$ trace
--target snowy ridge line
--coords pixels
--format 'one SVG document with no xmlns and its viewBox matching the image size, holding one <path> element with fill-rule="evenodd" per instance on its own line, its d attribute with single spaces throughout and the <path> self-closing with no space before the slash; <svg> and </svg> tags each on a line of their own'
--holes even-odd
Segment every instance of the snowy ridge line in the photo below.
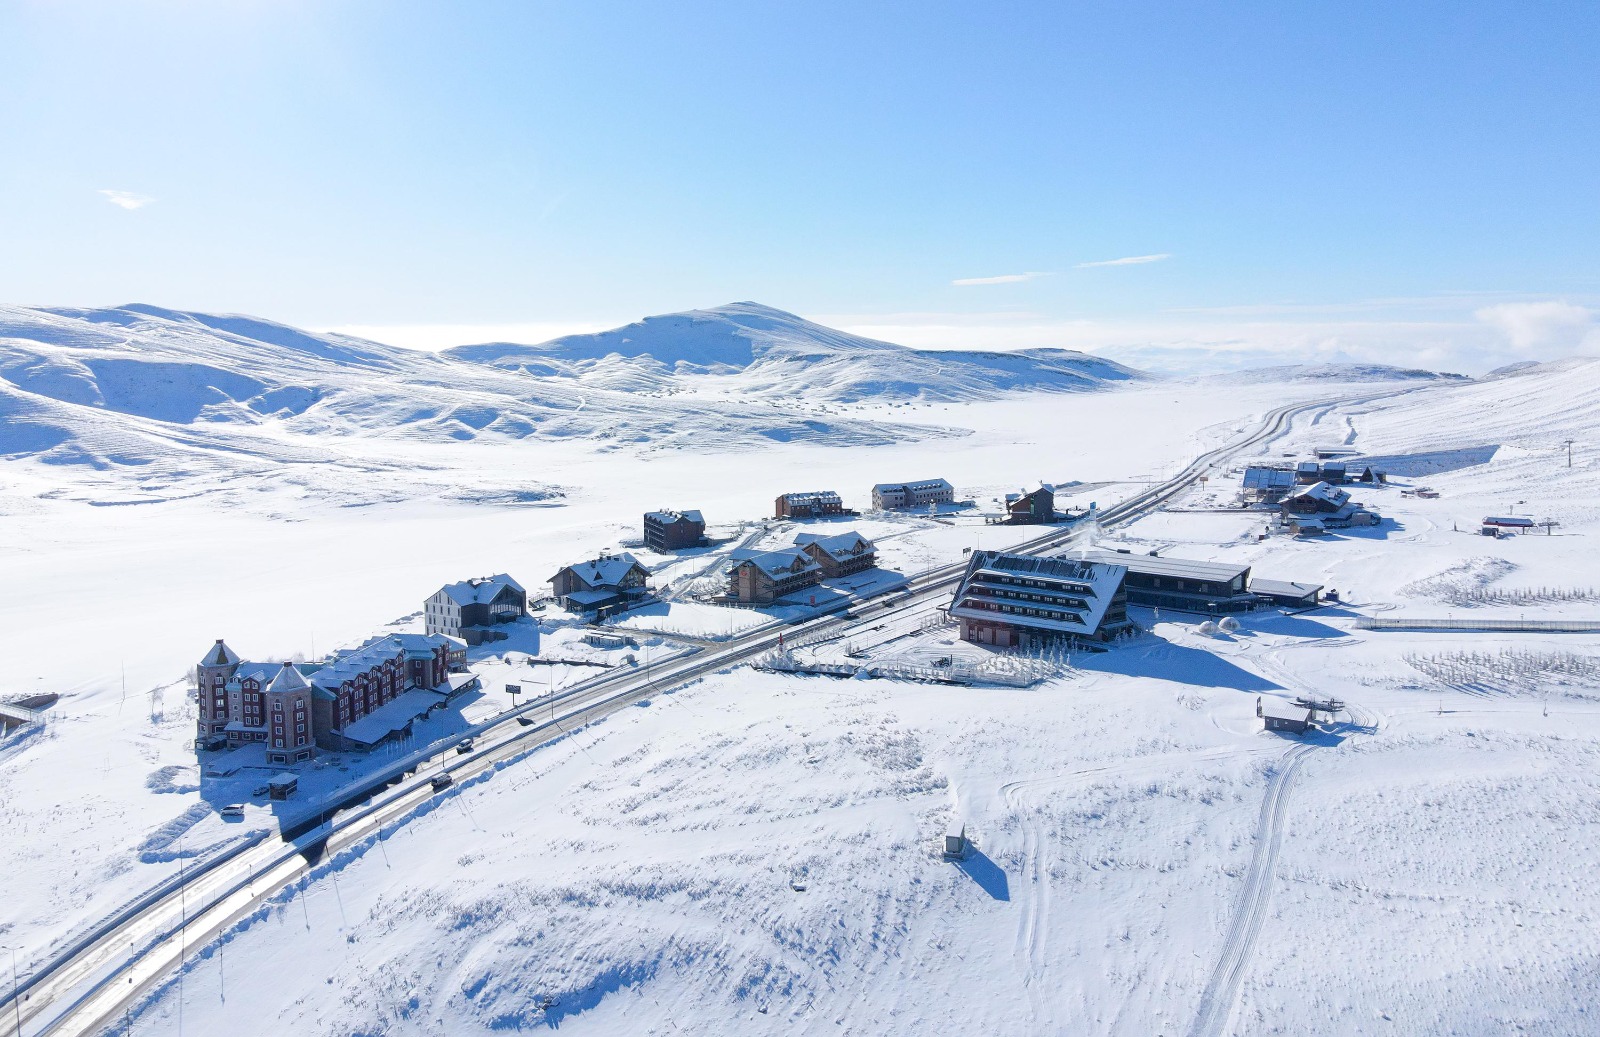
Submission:
<svg viewBox="0 0 1600 1037">
<path fill-rule="evenodd" d="M 754 636 L 747 634 L 720 649 L 689 660 L 687 665 L 652 675 L 643 685 L 634 685 L 645 674 L 612 672 L 580 684 L 553 698 L 500 714 L 474 729 L 486 734 L 525 715 L 583 695 L 603 695 L 577 711 L 601 711 L 674 689 L 717 669 L 733 667 L 772 647 L 777 635 L 764 632 Z M 1108 509 L 1099 515 L 1101 526 L 1128 521 L 1158 507 L 1197 479 L 1210 466 L 1269 437 L 1281 434 L 1300 412 L 1330 404 L 1329 398 L 1280 407 L 1265 414 L 1257 430 L 1199 456 L 1172 478 Z M 167 897 L 106 934 L 99 944 L 99 961 L 74 962 L 57 957 L 30 979 L 29 990 L 38 988 L 39 981 L 72 963 L 81 967 L 69 984 L 63 974 L 53 985 L 61 987 L 57 999 L 39 999 L 28 1014 L 31 1019 L 117 959 L 122 941 L 110 941 L 111 934 L 139 921 L 141 915 L 173 906 L 170 891 Z M 90 1006 L 88 994 L 77 999 L 41 1033 L 56 1033 L 79 1022 L 73 1033 L 86 1033 L 116 1015 L 141 988 L 130 975 L 130 990 L 121 987 L 106 1006 Z M 897 590 L 894 600 L 876 602 L 882 608 L 909 607 L 947 589 L 966 567 L 963 562 L 919 573 Z M 849 623 L 859 618 L 849 610 L 855 602 L 845 598 L 822 607 L 816 617 L 793 625 L 802 632 Z M 1027 552 L 1057 547 L 1078 535 L 1076 526 L 1051 531 L 1012 550 Z M 382 804 L 404 813 L 406 801 L 427 785 L 420 781 L 400 790 Z M 279 885 L 254 894 L 255 881 L 281 872 L 265 864 L 244 879 L 253 900 L 271 894 Z M 510 733 L 510 737 L 497 744 L 503 746 L 548 734 L 548 727 L 538 726 Z M 375 804 L 343 822 L 328 822 L 329 836 L 344 831 L 380 807 Z M 1411 388 L 1344 398 L 1338 402 L 1362 402 L 1417 391 Z M 137 969 L 143 955 L 115 966 L 113 977 Z M 487 748 L 444 770 L 452 773 L 480 760 Z M 74 1017 L 93 1007 L 97 1010 L 92 1026 L 84 1026 Z M 154 982 L 168 965 L 157 961 L 155 972 L 145 983 Z M 181 940 L 198 919 L 175 930 Z M 244 910 L 225 902 L 208 910 Z M 171 940 L 159 948 L 165 957 L 171 957 Z M 160 918 L 151 918 L 145 928 L 160 928 Z M 193 877 L 178 888 L 180 893 L 197 880 Z M 0 1007 L 11 1007 L 12 997 L 0 1001 Z M 626 685 L 613 690 L 613 682 Z M 241 861 L 235 853 L 228 860 Z"/>
<path fill-rule="evenodd" d="M 1219 958 L 1202 996 L 1197 1020 L 1190 1032 L 1191 1037 L 1219 1037 L 1233 1011 L 1242 979 L 1250 961 L 1271 895 L 1291 787 L 1305 758 L 1317 745 L 1296 745 L 1285 753 L 1271 779 L 1261 808 L 1259 828 L 1249 869 Z"/>
</svg>

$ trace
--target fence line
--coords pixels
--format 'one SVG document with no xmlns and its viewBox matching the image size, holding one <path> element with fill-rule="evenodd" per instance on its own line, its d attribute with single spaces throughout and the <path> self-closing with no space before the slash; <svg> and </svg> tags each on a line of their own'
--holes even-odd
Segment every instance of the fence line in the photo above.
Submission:
<svg viewBox="0 0 1600 1037">
<path fill-rule="evenodd" d="M 1496 619 L 1461 619 L 1364 617 L 1356 620 L 1355 625 L 1357 629 L 1380 631 L 1448 631 L 1471 632 L 1536 632 L 1581 633 L 1600 632 L 1600 620 L 1528 620 Z"/>
</svg>

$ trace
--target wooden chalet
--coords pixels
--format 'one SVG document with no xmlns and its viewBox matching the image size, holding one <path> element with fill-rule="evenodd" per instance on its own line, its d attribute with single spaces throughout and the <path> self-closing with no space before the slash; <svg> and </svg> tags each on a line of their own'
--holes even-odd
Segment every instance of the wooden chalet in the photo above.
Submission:
<svg viewBox="0 0 1600 1037">
<path fill-rule="evenodd" d="M 572 612 L 606 614 L 631 605 L 649 596 L 649 572 L 629 552 L 608 554 L 564 568 L 551 578 L 553 593 L 563 607 Z"/>
<path fill-rule="evenodd" d="M 823 579 L 847 576 L 876 566 L 876 547 L 871 541 L 852 530 L 846 533 L 827 535 L 803 533 L 796 537 L 796 545 L 820 565 Z"/>
<path fill-rule="evenodd" d="M 822 565 L 801 547 L 778 550 L 755 553 L 736 560 L 729 574 L 728 599 L 742 603 L 753 604 L 767 604 L 815 585 L 822 579 Z"/>
<path fill-rule="evenodd" d="M 1006 494 L 1005 501 L 1007 514 L 1006 523 L 1015 525 L 1038 524 L 1047 524 L 1056 521 L 1054 488 L 1048 485 L 1042 485 L 1032 490 L 1025 489 L 1015 494 Z"/>
</svg>

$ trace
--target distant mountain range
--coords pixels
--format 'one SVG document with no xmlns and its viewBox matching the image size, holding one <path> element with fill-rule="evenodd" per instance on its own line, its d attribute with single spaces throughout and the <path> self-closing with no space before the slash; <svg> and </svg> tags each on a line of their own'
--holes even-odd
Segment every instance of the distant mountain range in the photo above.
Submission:
<svg viewBox="0 0 1600 1037">
<path fill-rule="evenodd" d="M 250 480 L 303 480 L 312 493 L 374 499 L 373 479 L 341 478 L 391 465 L 413 487 L 429 485 L 425 467 L 399 458 L 403 442 L 581 438 L 600 447 L 728 449 L 782 442 L 870 445 L 960 436 L 964 430 L 865 419 L 838 411 L 839 403 L 868 400 L 984 400 L 1015 392 L 1094 390 L 1140 378 L 1139 372 L 1082 354 L 1053 350 L 1007 353 L 921 351 L 848 335 L 770 308 L 748 303 L 649 319 L 600 335 L 570 337 L 535 346 L 468 346 L 433 355 L 336 334 L 319 334 L 252 317 L 183 312 L 140 304 L 104 309 L 0 307 L 0 454 L 122 474 L 153 494 L 199 492 L 208 475 L 237 492 Z M 524 499 L 538 499 L 543 489 L 517 490 Z"/>
<path fill-rule="evenodd" d="M 991 399 L 1008 392 L 1070 392 L 1095 390 L 1149 376 L 1110 360 L 1075 351 L 1052 349 L 1014 351 L 919 350 L 841 332 L 758 303 L 742 302 L 714 308 L 650 317 L 626 326 L 595 334 L 573 335 L 536 345 L 490 344 L 457 347 L 446 352 L 454 358 L 542 378 L 564 379 L 622 390 L 669 389 L 693 382 L 705 389 L 719 388 L 744 398 L 803 399 L 841 403 L 881 400 L 969 401 Z"/>
</svg>

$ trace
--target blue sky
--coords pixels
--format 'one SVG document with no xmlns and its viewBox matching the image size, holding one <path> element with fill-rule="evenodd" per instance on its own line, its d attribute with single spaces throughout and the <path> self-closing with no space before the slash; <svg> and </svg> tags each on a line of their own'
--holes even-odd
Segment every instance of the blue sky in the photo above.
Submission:
<svg viewBox="0 0 1600 1037">
<path fill-rule="evenodd" d="M 15 303 L 94 305 L 131 301 L 254 313 L 312 327 L 375 327 L 396 338 L 475 338 L 614 323 L 650 313 L 750 299 L 918 344 L 1107 346 L 1151 359 L 1180 350 L 1338 356 L 1463 366 L 1595 347 L 1600 266 L 1600 4 L 1260 4 L 462 3 L 149 0 L 9 2 L 0 12 L 0 296 Z"/>
</svg>

